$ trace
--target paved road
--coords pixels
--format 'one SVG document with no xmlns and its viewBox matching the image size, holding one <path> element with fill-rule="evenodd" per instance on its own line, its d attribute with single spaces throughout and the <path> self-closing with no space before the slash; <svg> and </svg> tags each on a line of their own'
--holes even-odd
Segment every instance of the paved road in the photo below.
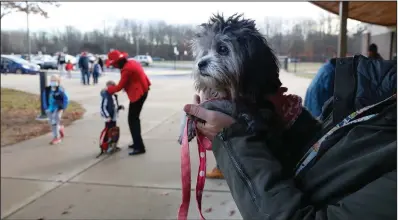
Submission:
<svg viewBox="0 0 398 220">
<path fill-rule="evenodd" d="M 10 219 L 169 219 L 175 219 L 181 196 L 179 147 L 176 143 L 182 106 L 191 101 L 193 92 L 192 81 L 189 77 L 169 77 L 154 73 L 149 75 L 153 84 L 142 114 L 142 133 L 148 149 L 147 154 L 135 157 L 128 156 L 126 147 L 131 140 L 128 130 L 126 111 L 121 112 L 118 124 L 121 128 L 120 146 L 124 149 L 117 154 L 96 159 L 98 152 L 98 135 L 104 124 L 99 115 L 99 92 L 102 86 L 82 86 L 78 78 L 64 79 L 63 83 L 70 94 L 70 98 L 83 104 L 87 111 L 83 118 L 66 128 L 66 136 L 62 144 L 55 146 L 48 146 L 49 134 L 11 146 L 1 148 L 1 218 Z M 204 214 L 208 219 L 241 219 L 239 212 L 232 216 L 228 214 L 236 208 L 224 180 L 207 180 L 205 189 L 203 205 L 204 209 L 212 208 L 210 212 Z M 39 93 L 39 76 L 31 76 L 1 75 L 1 86 Z M 291 74 L 281 73 L 281 78 L 291 93 L 303 94 L 310 80 L 298 78 Z M 195 173 L 198 162 L 194 144 L 192 144 L 191 159 L 193 169 L 192 180 L 196 179 Z M 190 219 L 199 219 L 193 195 L 190 210 Z M 124 106 L 129 103 L 123 92 L 119 97 Z M 208 156 L 208 167 L 213 167 L 215 163 L 213 156 Z M 100 79 L 101 83 L 111 78 L 118 78 L 111 74 Z"/>
</svg>

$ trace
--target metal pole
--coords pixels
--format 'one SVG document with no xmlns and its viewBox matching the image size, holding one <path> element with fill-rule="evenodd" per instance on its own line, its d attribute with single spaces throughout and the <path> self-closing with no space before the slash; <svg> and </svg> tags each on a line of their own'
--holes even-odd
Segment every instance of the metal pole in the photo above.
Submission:
<svg viewBox="0 0 398 220">
<path fill-rule="evenodd" d="M 295 59 L 294 62 L 295 60 L 294 65 L 294 73 L 296 73 L 296 69 L 297 63 L 298 62 L 296 57 Z"/>
<path fill-rule="evenodd" d="M 103 40 L 104 54 L 107 54 L 106 43 L 106 20 L 104 20 L 103 25 L 103 33 L 104 39 Z"/>
<path fill-rule="evenodd" d="M 27 20 L 27 34 L 28 50 L 28 59 L 30 62 L 31 58 L 30 60 L 31 52 L 31 46 L 30 35 L 29 20 L 29 4 L 27 0 L 26 3 L 26 12 L 27 18 L 26 16 Z"/>
<path fill-rule="evenodd" d="M 139 36 L 137 36 L 136 39 L 136 52 L 137 54 L 135 55 L 139 55 Z"/>
<path fill-rule="evenodd" d="M 337 54 L 339 58 L 341 58 L 346 57 L 347 49 L 347 26 L 348 10 L 348 6 L 349 2 L 347 1 L 340 1 L 339 6 L 340 26 L 340 31 L 338 41 L 338 49 Z"/>
<path fill-rule="evenodd" d="M 46 72 L 42 71 L 40 71 L 40 87 L 41 107 L 41 113 L 37 118 L 37 120 L 46 120 L 48 119 L 44 108 L 43 102 L 43 98 L 42 98 L 44 94 L 43 93 L 47 84 L 47 76 Z"/>
<path fill-rule="evenodd" d="M 284 68 L 287 72 L 288 70 L 288 60 L 287 56 L 284 60 Z"/>
</svg>

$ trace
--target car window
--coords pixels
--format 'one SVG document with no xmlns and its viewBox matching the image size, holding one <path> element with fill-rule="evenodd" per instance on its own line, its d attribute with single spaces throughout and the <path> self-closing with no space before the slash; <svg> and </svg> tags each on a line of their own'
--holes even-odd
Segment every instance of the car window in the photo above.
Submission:
<svg viewBox="0 0 398 220">
<path fill-rule="evenodd" d="M 1 58 L 1 62 L 2 64 L 6 64 L 11 63 L 11 60 L 10 60 L 6 58 Z"/>
<path fill-rule="evenodd" d="M 30 63 L 27 61 L 21 58 L 15 57 L 11 57 L 13 58 L 9 60 L 11 60 L 18 63 L 23 64 L 29 65 Z"/>
</svg>

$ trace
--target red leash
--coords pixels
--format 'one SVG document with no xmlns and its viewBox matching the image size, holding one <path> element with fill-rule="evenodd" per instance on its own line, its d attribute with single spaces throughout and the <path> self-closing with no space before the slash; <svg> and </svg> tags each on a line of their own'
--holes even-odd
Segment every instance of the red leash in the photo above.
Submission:
<svg viewBox="0 0 398 220">
<path fill-rule="evenodd" d="M 178 220 L 187 220 L 189 208 L 190 201 L 191 185 L 191 169 L 189 149 L 188 136 L 188 125 L 191 119 L 188 118 L 186 123 L 182 140 L 181 153 L 181 170 L 182 192 L 182 202 L 179 209 L 178 214 Z M 201 216 L 201 220 L 205 220 L 205 219 L 202 213 L 202 199 L 203 191 L 205 183 L 206 159 L 206 150 L 211 150 L 211 143 L 206 137 L 202 135 L 196 130 L 196 137 L 198 146 L 199 160 L 199 168 L 197 177 L 196 192 L 196 198 L 198 210 Z"/>
</svg>

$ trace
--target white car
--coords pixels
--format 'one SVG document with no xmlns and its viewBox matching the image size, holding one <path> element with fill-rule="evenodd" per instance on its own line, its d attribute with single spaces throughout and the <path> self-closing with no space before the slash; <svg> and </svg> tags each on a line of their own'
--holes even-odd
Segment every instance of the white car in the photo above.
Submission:
<svg viewBox="0 0 398 220">
<path fill-rule="evenodd" d="M 140 64 L 144 66 L 148 66 L 153 63 L 152 57 L 148 55 L 138 55 L 133 58 L 133 59 L 140 63 Z"/>
</svg>

